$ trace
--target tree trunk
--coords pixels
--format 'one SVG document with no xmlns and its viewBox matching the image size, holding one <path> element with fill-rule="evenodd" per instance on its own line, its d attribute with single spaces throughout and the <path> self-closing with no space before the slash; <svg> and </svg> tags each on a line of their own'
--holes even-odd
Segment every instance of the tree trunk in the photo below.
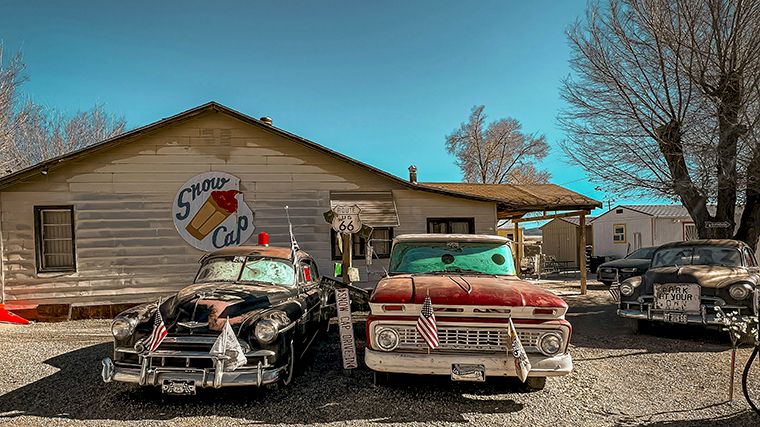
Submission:
<svg viewBox="0 0 760 427">
<path fill-rule="evenodd" d="M 744 241 L 753 248 L 757 248 L 758 241 L 760 238 L 760 147 L 757 147 L 755 152 L 747 168 L 747 179 L 746 198 L 744 210 L 740 222 L 739 227 L 733 239 Z"/>
<path fill-rule="evenodd" d="M 718 160 L 716 169 L 717 175 L 717 204 L 714 221 L 730 223 L 730 227 L 713 228 L 705 237 L 718 238 L 732 238 L 735 227 L 735 213 L 737 197 L 737 142 L 744 132 L 739 117 L 742 105 L 741 76 L 734 72 L 727 72 L 721 80 L 718 92 L 719 101 L 718 110 L 719 139 L 717 149 Z"/>
</svg>

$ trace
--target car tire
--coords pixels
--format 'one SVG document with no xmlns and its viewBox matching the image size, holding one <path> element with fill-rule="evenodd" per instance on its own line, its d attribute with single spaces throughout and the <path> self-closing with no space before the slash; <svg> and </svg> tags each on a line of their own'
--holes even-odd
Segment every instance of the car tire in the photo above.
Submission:
<svg viewBox="0 0 760 427">
<path fill-rule="evenodd" d="M 639 319 L 630 319 L 630 327 L 633 333 L 637 335 L 639 334 L 646 333 L 649 329 L 651 325 L 650 321 Z"/>
<path fill-rule="evenodd" d="M 528 377 L 525 382 L 525 388 L 529 391 L 539 391 L 544 389 L 546 384 L 546 377 Z"/>
</svg>

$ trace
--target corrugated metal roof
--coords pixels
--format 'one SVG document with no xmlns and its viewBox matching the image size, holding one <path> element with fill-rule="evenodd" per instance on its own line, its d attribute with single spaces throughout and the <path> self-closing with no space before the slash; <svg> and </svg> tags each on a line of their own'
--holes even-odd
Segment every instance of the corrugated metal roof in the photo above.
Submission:
<svg viewBox="0 0 760 427">
<path fill-rule="evenodd" d="M 686 208 L 682 205 L 671 204 L 673 205 L 623 205 L 618 207 L 626 208 L 652 216 L 670 218 L 680 218 L 684 217 L 691 218 Z"/>
<path fill-rule="evenodd" d="M 330 201 L 331 209 L 339 205 L 357 205 L 361 210 L 359 215 L 363 223 L 373 227 L 398 227 L 400 223 L 392 193 L 391 191 L 369 192 L 330 191 Z"/>
</svg>

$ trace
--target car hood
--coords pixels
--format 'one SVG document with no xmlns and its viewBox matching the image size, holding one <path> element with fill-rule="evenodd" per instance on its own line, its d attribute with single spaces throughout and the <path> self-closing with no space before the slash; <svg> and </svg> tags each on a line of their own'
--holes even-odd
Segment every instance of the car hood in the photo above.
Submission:
<svg viewBox="0 0 760 427">
<path fill-rule="evenodd" d="M 646 281 L 651 284 L 658 283 L 697 283 L 704 287 L 711 288 L 723 288 L 734 282 L 736 278 L 746 277 L 748 273 L 746 268 L 711 265 L 688 265 L 684 266 L 671 266 L 652 268 L 651 267 L 645 275 Z"/>
<path fill-rule="evenodd" d="M 646 259 L 638 259 L 633 258 L 629 259 L 620 259 L 606 262 L 600 265 L 599 268 L 635 268 L 644 269 L 648 268 L 650 264 L 650 260 Z"/>
<path fill-rule="evenodd" d="M 290 289 L 285 287 L 266 284 L 207 283 L 188 286 L 181 290 L 169 306 L 167 315 L 171 323 L 166 325 L 172 330 L 192 329 L 196 332 L 202 333 L 206 327 L 210 331 L 220 331 L 228 318 L 233 327 L 240 324 L 247 319 L 287 300 L 293 295 Z"/>
<path fill-rule="evenodd" d="M 427 294 L 433 303 L 439 305 L 470 305 L 524 307 L 558 307 L 567 308 L 565 301 L 552 293 L 513 276 L 449 275 L 433 275 L 403 274 L 384 278 L 378 284 L 371 298 L 371 303 L 403 303 L 422 304 Z"/>
</svg>

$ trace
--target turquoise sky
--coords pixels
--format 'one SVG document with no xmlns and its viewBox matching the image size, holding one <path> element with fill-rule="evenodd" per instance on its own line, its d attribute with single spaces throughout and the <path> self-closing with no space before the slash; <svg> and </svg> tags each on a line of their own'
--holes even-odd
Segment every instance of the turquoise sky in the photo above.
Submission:
<svg viewBox="0 0 760 427">
<path fill-rule="evenodd" d="M 102 102 L 108 110 L 124 115 L 130 127 L 137 127 L 212 100 L 253 116 L 272 116 L 275 125 L 405 178 L 409 164 L 418 165 L 420 181 L 458 181 L 462 176 L 444 149 L 444 137 L 466 120 L 473 105 L 484 104 L 490 119 L 512 116 L 522 122 L 525 131 L 545 133 L 553 152 L 543 164 L 552 174 L 551 181 L 600 200 L 619 199 L 594 189 L 580 169 L 567 164 L 558 144 L 565 138 L 557 125 L 557 113 L 563 106 L 558 93 L 560 82 L 569 72 L 565 28 L 583 15 L 586 1 L 389 1 L 368 3 L 352 1 L 218 2 L 94 2 L 76 1 L 24 2 L 0 0 L 0 36 L 7 51 L 23 50 L 30 80 L 23 90 L 36 101 L 71 112 Z"/>
</svg>

